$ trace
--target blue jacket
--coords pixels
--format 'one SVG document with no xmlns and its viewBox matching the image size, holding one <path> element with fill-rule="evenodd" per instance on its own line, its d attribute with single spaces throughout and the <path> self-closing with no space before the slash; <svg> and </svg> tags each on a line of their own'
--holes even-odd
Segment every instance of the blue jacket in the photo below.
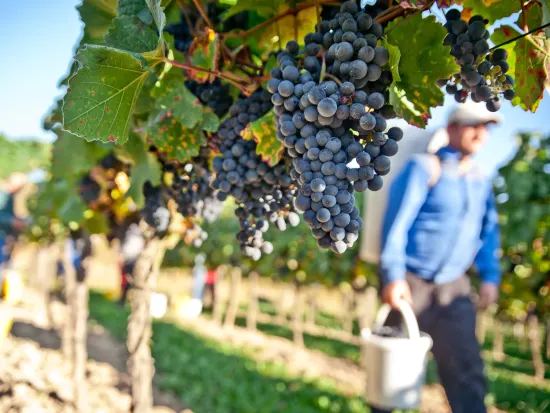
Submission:
<svg viewBox="0 0 550 413">
<path fill-rule="evenodd" d="M 404 280 L 407 271 L 437 283 L 446 283 L 459 278 L 474 262 L 482 281 L 499 284 L 500 280 L 499 250 L 500 240 L 498 221 L 491 181 L 487 179 L 474 167 L 463 175 L 459 174 L 460 153 L 449 147 L 444 147 L 437 154 L 441 162 L 441 175 L 437 183 L 430 188 L 429 183 L 433 168 L 427 156 L 414 156 L 396 177 L 391 187 L 382 229 L 381 254 L 381 280 L 384 284 L 398 280 Z"/>
</svg>

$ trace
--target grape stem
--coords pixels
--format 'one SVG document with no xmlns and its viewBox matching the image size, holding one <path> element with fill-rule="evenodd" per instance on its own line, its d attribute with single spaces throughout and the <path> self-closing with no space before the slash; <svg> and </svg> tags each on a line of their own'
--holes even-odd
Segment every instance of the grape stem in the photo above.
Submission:
<svg viewBox="0 0 550 413">
<path fill-rule="evenodd" d="M 319 0 L 315 0 L 316 13 L 317 23 L 317 30 L 320 34 L 321 32 L 321 14 L 320 9 Z"/>
<path fill-rule="evenodd" d="M 249 91 L 250 79 L 244 78 L 237 75 L 233 75 L 229 76 L 227 74 L 223 73 L 218 70 L 212 70 L 190 65 L 176 61 L 165 58 L 164 57 L 163 61 L 174 66 L 187 70 L 192 70 L 209 74 L 209 75 L 223 79 L 231 83 L 240 89 L 244 93 L 248 93 Z"/>
<path fill-rule="evenodd" d="M 342 83 L 340 79 L 339 79 L 335 76 L 331 74 L 327 73 L 325 73 L 325 77 L 330 79 L 337 83 L 340 88 L 342 85 Z"/>
<path fill-rule="evenodd" d="M 333 0 L 316 0 L 316 1 L 298 4 L 295 8 L 291 8 L 253 27 L 248 30 L 238 33 L 226 33 L 224 37 L 227 38 L 246 38 L 251 34 L 268 26 L 290 15 L 295 15 L 301 11 L 309 8 L 314 7 L 318 4 L 322 5 L 335 4 L 340 5 L 340 3 Z"/>
<path fill-rule="evenodd" d="M 493 50 L 508 44 L 516 41 L 520 39 L 536 32 L 540 30 L 550 26 L 550 22 L 524 33 L 519 35 L 502 43 L 495 46 L 489 50 Z"/>
<path fill-rule="evenodd" d="M 526 11 L 525 5 L 523 0 L 520 0 L 520 2 L 522 13 L 523 26 L 522 28 L 524 31 L 528 31 Z"/>
<path fill-rule="evenodd" d="M 436 0 L 433 0 L 428 3 L 421 9 L 415 9 L 410 13 L 402 20 L 390 28 L 389 30 L 385 31 L 386 35 L 394 29 L 402 24 L 411 18 L 418 12 L 422 13 L 423 12 L 431 8 L 435 1 Z"/>
<path fill-rule="evenodd" d="M 199 12 L 201 16 L 204 20 L 208 27 L 213 31 L 215 31 L 213 26 L 204 9 L 200 3 L 199 0 L 193 0 L 193 2 L 195 6 Z"/>
<path fill-rule="evenodd" d="M 180 7 L 182 11 L 182 13 L 187 25 L 188 26 L 193 37 L 197 37 L 197 35 L 193 25 L 187 13 L 188 9 L 186 5 L 183 2 L 183 0 L 178 0 L 178 4 Z"/>
</svg>

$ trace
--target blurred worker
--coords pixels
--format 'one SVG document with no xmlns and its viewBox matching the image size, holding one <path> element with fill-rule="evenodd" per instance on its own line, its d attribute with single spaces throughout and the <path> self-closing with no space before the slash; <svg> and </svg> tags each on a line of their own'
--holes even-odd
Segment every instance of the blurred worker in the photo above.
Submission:
<svg viewBox="0 0 550 413">
<path fill-rule="evenodd" d="M 0 285 L 2 285 L 2 267 L 8 264 L 10 260 L 15 241 L 18 235 L 26 228 L 27 224 L 25 220 L 16 216 L 14 209 L 14 195 L 21 190 L 27 182 L 26 175 L 22 173 L 12 173 L 8 179 L 5 189 L 0 190 Z"/>
<path fill-rule="evenodd" d="M 204 295 L 209 294 L 210 298 L 209 307 L 213 309 L 214 308 L 216 296 L 215 291 L 215 286 L 217 278 L 218 272 L 217 267 L 213 267 L 208 269 L 206 276 L 205 290 Z"/>
<path fill-rule="evenodd" d="M 486 413 L 484 401 L 487 391 L 479 345 L 475 335 L 476 312 L 471 299 L 471 283 L 465 272 L 474 262 L 480 276 L 479 304 L 485 308 L 498 300 L 500 277 L 499 257 L 500 237 L 491 180 L 483 176 L 472 160 L 472 156 L 480 150 L 488 137 L 488 125 L 501 122 L 499 115 L 487 111 L 484 105 L 471 102 L 457 106 L 449 116 L 447 128 L 450 143 L 434 154 L 414 155 L 395 179 L 391 187 L 382 230 L 380 268 L 383 301 L 397 308 L 401 299 L 408 301 L 417 315 L 420 329 L 433 337 L 433 352 L 440 378 L 453 413 Z M 393 311 L 388 320 L 387 325 L 399 325 L 401 321 L 398 311 Z"/>
<path fill-rule="evenodd" d="M 203 297 L 207 271 L 205 265 L 205 258 L 204 254 L 197 254 L 195 258 L 195 265 L 192 271 L 192 278 L 193 282 L 192 293 L 192 298 L 200 300 L 202 302 Z"/>
</svg>

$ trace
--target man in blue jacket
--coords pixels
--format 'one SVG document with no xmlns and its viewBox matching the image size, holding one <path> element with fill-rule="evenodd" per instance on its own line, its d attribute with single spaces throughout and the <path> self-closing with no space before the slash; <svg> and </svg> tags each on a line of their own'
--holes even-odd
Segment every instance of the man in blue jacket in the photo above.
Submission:
<svg viewBox="0 0 550 413">
<path fill-rule="evenodd" d="M 478 303 L 486 308 L 498 299 L 500 278 L 499 257 L 500 242 L 497 215 L 491 181 L 482 175 L 471 160 L 472 155 L 479 151 L 488 137 L 487 125 L 500 122 L 499 116 L 489 112 L 480 104 L 468 103 L 457 106 L 448 119 L 449 145 L 441 149 L 434 155 L 425 154 L 413 156 L 393 182 L 390 192 L 382 231 L 380 268 L 383 301 L 398 309 L 400 300 L 408 300 L 417 316 L 420 329 L 431 335 L 434 342 L 432 352 L 437 363 L 439 375 L 453 413 L 485 413 L 486 382 L 483 371 L 483 363 L 475 333 L 476 312 L 471 299 L 471 283 L 465 271 L 474 263 L 481 278 Z M 393 311 L 386 324 L 395 325 L 400 323 L 399 313 Z"/>
</svg>

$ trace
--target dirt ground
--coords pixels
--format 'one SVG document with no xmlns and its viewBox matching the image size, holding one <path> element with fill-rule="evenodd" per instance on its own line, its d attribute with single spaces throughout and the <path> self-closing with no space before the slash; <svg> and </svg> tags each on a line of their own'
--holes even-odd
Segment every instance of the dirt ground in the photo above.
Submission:
<svg viewBox="0 0 550 413">
<path fill-rule="evenodd" d="M 56 329 L 50 329 L 45 320 L 41 297 L 30 290 L 25 296 L 24 302 L 12 309 L 14 318 L 11 334 L 0 343 L 0 413 L 74 413 L 70 374 L 70 367 L 60 353 L 60 339 Z M 89 358 L 86 371 L 90 409 L 90 413 L 125 413 L 129 411 L 130 402 L 129 389 L 129 378 L 126 368 L 127 354 L 124 344 L 118 342 L 98 325 L 89 324 L 88 348 Z M 154 413 L 191 413 L 174 395 L 154 390 L 155 402 Z M 54 303 L 51 308 L 55 324 L 59 325 L 63 321 L 64 307 L 61 303 Z"/>
</svg>

